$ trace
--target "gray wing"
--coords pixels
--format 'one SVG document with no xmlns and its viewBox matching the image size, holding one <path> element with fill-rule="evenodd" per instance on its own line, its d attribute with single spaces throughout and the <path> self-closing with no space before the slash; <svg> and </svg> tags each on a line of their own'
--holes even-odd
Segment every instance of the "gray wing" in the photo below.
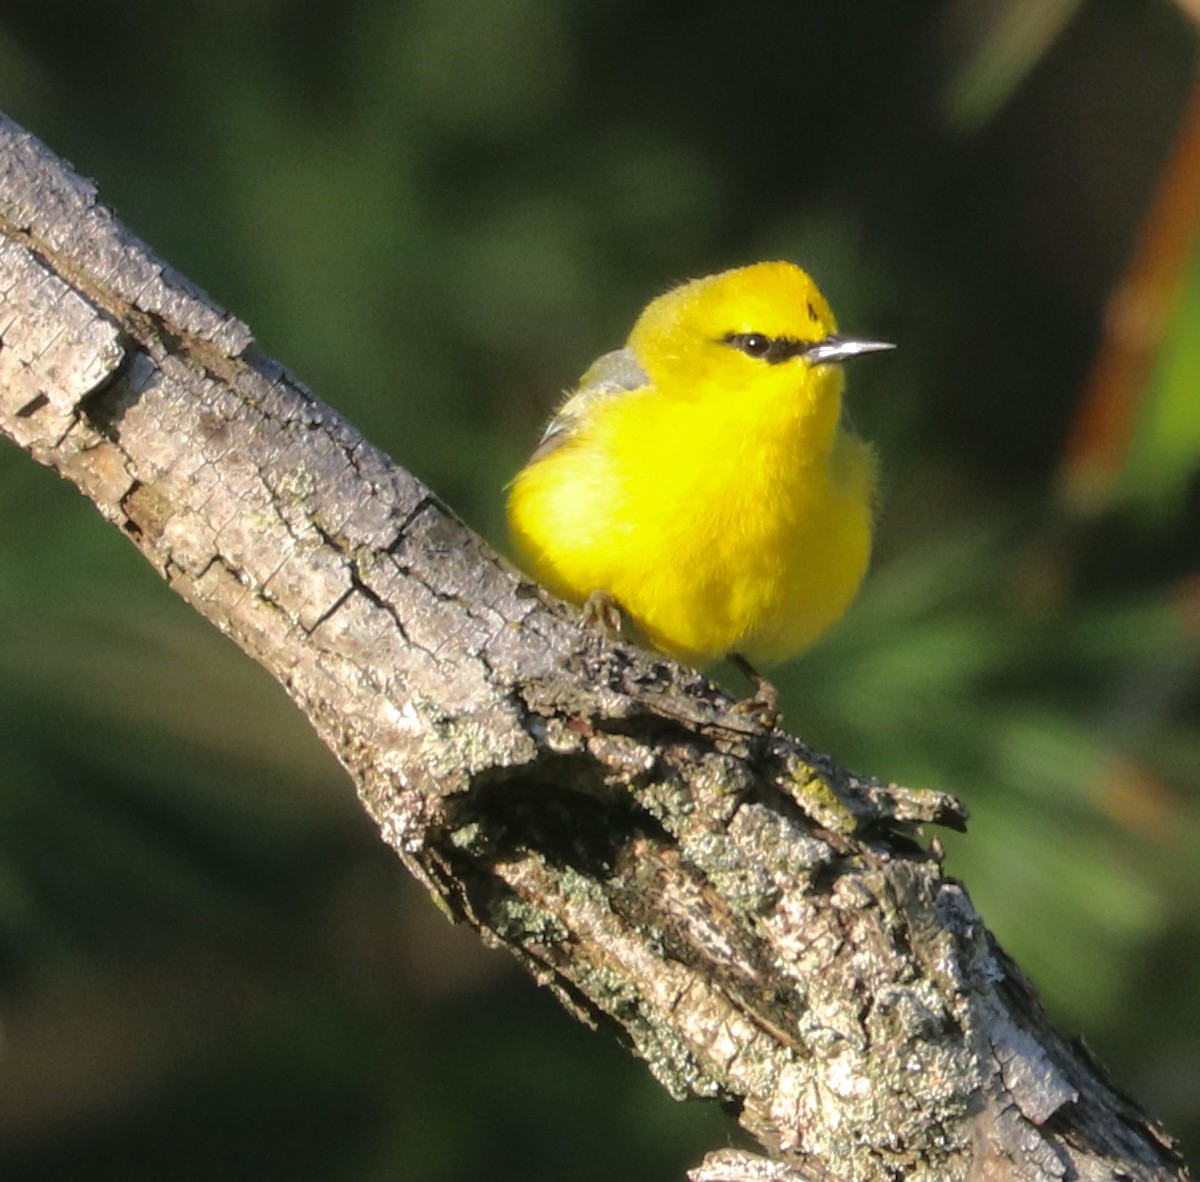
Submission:
<svg viewBox="0 0 1200 1182">
<path fill-rule="evenodd" d="M 595 404 L 604 399 L 622 395 L 646 386 L 650 380 L 630 349 L 623 348 L 601 355 L 585 372 L 575 390 L 570 393 L 548 424 L 529 462 L 536 462 L 572 438 Z"/>
</svg>

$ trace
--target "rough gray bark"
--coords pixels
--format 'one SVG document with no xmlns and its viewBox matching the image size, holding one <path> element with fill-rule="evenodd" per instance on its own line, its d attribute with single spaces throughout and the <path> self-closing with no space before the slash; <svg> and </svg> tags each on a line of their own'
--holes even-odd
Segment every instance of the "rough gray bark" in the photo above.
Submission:
<svg viewBox="0 0 1200 1182">
<path fill-rule="evenodd" d="M 253 346 L 249 330 L 162 263 L 96 202 L 94 189 L 21 129 L 0 116 L 0 431 L 76 484 L 182 596 L 278 678 L 345 766 L 387 841 L 448 912 L 513 953 L 579 1017 L 617 1028 L 674 1096 L 725 1100 L 766 1156 L 716 1152 L 695 1173 L 696 1178 L 970 1179 L 1182 1179 L 1185 1170 L 1167 1138 L 1115 1089 L 1086 1052 L 1051 1030 L 1029 985 L 991 939 L 962 888 L 913 837 L 920 822 L 961 826 L 965 814 L 952 798 L 854 778 L 781 732 L 762 733 L 694 672 L 581 632 L 574 613 L 544 600 L 421 486 Z"/>
</svg>

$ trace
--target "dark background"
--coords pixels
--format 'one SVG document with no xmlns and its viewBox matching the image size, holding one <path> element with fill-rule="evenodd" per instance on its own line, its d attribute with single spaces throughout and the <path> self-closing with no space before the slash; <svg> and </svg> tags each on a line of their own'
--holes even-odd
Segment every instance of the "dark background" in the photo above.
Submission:
<svg viewBox="0 0 1200 1182">
<path fill-rule="evenodd" d="M 223 0 L 197 6 L 0 2 L 0 106 L 88 175 L 133 230 L 250 324 L 262 344 L 500 545 L 503 486 L 527 455 L 543 417 L 595 354 L 619 344 L 645 301 L 681 279 L 761 258 L 790 257 L 815 273 L 848 331 L 898 341 L 898 352 L 851 369 L 852 417 L 885 459 L 877 558 L 860 600 L 834 635 L 780 679 L 790 727 L 859 772 L 958 792 L 973 810 L 971 835 L 947 841 L 950 865 L 1068 1033 L 1080 1032 L 1125 1088 L 1200 1150 L 1200 495 L 1200 278 L 1192 259 L 1195 211 L 1162 228 L 1155 196 L 1180 190 L 1166 165 L 1196 73 L 1196 29 L 1170 0 L 663 3 L 547 0 Z M 610 1038 L 580 1029 L 506 960 L 446 923 L 380 843 L 342 775 L 274 684 L 181 604 L 72 490 L 7 446 L 0 450 L 0 1175 L 7 1179 L 586 1179 L 674 1177 L 732 1135 L 719 1111 L 671 1102 Z M 1118 434 L 1111 488 L 1064 481 L 1068 444 L 1127 324 L 1150 324 L 1151 367 L 1126 388 L 1137 410 Z M 1164 309 L 1135 290 L 1118 318 L 1110 300 L 1154 226 L 1172 277 Z"/>
</svg>

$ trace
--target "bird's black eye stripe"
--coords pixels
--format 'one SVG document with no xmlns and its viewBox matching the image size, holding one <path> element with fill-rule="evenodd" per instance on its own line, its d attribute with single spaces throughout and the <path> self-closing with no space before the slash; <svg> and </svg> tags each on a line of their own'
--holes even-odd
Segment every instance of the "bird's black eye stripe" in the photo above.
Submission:
<svg viewBox="0 0 1200 1182">
<path fill-rule="evenodd" d="M 755 333 L 730 333 L 724 339 L 725 343 L 743 352 L 752 357 L 765 358 L 769 355 L 774 344 L 774 340 L 765 334 Z"/>
<path fill-rule="evenodd" d="M 801 353 L 813 343 L 785 337 L 771 337 L 765 334 L 749 332 L 750 333 L 730 333 L 723 338 L 724 343 L 745 353 L 751 357 L 764 360 L 769 364 L 777 364 Z"/>
</svg>

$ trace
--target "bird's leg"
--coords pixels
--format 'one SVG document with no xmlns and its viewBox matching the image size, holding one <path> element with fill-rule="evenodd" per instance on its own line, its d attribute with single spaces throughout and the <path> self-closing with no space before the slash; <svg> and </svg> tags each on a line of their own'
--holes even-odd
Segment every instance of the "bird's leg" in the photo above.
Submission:
<svg viewBox="0 0 1200 1182">
<path fill-rule="evenodd" d="M 597 588 L 592 591 L 583 605 L 583 615 L 585 625 L 598 628 L 608 639 L 618 639 L 627 638 L 629 633 L 627 616 L 617 599 L 608 591 Z"/>
<path fill-rule="evenodd" d="M 730 662 L 751 682 L 753 692 L 751 696 L 736 703 L 733 709 L 739 713 L 750 714 L 767 730 L 773 729 L 780 718 L 779 693 L 773 684 L 759 673 L 743 655 L 732 652 L 729 656 Z"/>
</svg>

